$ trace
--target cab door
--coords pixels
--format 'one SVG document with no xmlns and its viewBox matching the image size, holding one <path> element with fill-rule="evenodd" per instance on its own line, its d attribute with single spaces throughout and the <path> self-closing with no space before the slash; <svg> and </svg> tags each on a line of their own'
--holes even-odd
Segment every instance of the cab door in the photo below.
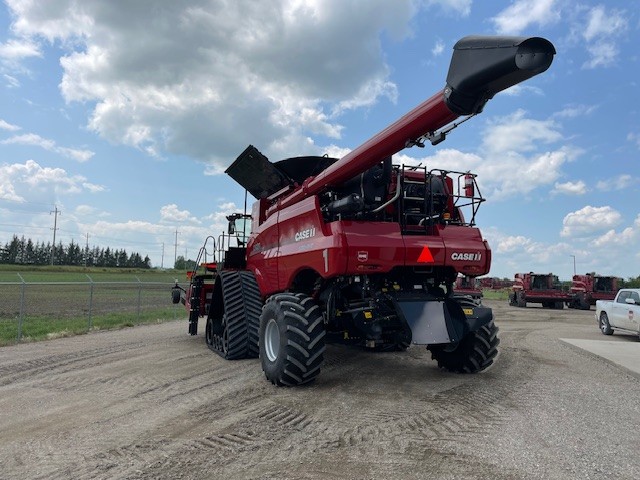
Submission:
<svg viewBox="0 0 640 480">
<path fill-rule="evenodd" d="M 628 325 L 628 309 L 629 305 L 626 303 L 626 299 L 629 298 L 630 292 L 626 291 L 621 291 L 614 302 L 612 304 L 611 308 L 609 321 L 612 327 L 617 328 L 630 328 Z"/>
<path fill-rule="evenodd" d="M 633 299 L 635 304 L 627 304 L 628 310 L 628 315 L 629 329 L 640 333 L 640 295 L 636 292 L 630 292 L 629 298 Z"/>
</svg>

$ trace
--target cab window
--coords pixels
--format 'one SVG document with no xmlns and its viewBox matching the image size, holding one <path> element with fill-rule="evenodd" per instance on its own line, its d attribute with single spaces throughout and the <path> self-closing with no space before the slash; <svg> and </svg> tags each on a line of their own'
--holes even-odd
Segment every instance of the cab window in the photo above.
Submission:
<svg viewBox="0 0 640 480">
<path fill-rule="evenodd" d="M 628 298 L 630 293 L 631 292 L 620 292 L 620 294 L 618 296 L 617 303 L 626 303 L 626 298 Z"/>
</svg>

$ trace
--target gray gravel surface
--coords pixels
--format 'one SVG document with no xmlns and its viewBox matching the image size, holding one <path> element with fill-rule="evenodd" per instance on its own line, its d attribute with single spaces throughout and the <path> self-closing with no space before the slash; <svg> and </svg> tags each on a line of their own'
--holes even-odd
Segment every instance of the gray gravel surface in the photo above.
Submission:
<svg viewBox="0 0 640 480">
<path fill-rule="evenodd" d="M 562 342 L 558 338 L 576 338 L 638 343 L 637 336 L 601 336 L 591 312 L 509 307 L 506 302 L 486 301 L 494 309 L 501 336 L 501 354 L 492 369 L 477 375 L 456 375 L 439 370 L 425 348 L 411 347 L 407 352 L 374 353 L 338 346 L 328 347 L 322 373 L 314 384 L 301 388 L 276 388 L 266 381 L 257 360 L 227 362 L 207 350 L 202 336 L 188 337 L 185 321 L 0 348 L 0 479 L 80 479 L 99 478 L 154 479 L 194 478 L 237 479 L 640 479 L 640 380 L 625 370 Z"/>
</svg>

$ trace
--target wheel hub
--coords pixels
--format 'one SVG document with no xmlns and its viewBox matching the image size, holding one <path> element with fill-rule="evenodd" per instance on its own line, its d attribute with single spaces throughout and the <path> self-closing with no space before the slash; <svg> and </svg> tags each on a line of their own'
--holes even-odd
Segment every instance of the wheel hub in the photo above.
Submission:
<svg viewBox="0 0 640 480">
<path fill-rule="evenodd" d="M 271 362 L 275 362 L 279 354 L 280 346 L 280 334 L 278 326 L 276 320 L 272 318 L 268 322 L 265 329 L 265 352 L 267 359 Z"/>
</svg>

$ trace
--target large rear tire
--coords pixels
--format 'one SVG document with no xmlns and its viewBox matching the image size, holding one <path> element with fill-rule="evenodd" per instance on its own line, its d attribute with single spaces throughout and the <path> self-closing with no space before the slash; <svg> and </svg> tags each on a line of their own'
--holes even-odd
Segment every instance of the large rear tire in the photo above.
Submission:
<svg viewBox="0 0 640 480">
<path fill-rule="evenodd" d="M 493 364 L 498 354 L 498 346 L 500 341 L 497 335 L 499 329 L 492 321 L 479 329 L 466 335 L 461 341 L 456 344 L 446 345 L 433 345 L 426 347 L 432 352 L 432 358 L 438 362 L 438 367 L 457 373 L 476 373 L 484 370 Z"/>
<path fill-rule="evenodd" d="M 271 297 L 262 310 L 260 321 L 260 355 L 262 367 L 267 379 L 277 386 L 293 386 L 308 383 L 317 377 L 324 359 L 323 355 L 325 348 L 325 333 L 324 322 L 318 306 L 311 298 L 303 294 L 278 294 Z"/>
</svg>

